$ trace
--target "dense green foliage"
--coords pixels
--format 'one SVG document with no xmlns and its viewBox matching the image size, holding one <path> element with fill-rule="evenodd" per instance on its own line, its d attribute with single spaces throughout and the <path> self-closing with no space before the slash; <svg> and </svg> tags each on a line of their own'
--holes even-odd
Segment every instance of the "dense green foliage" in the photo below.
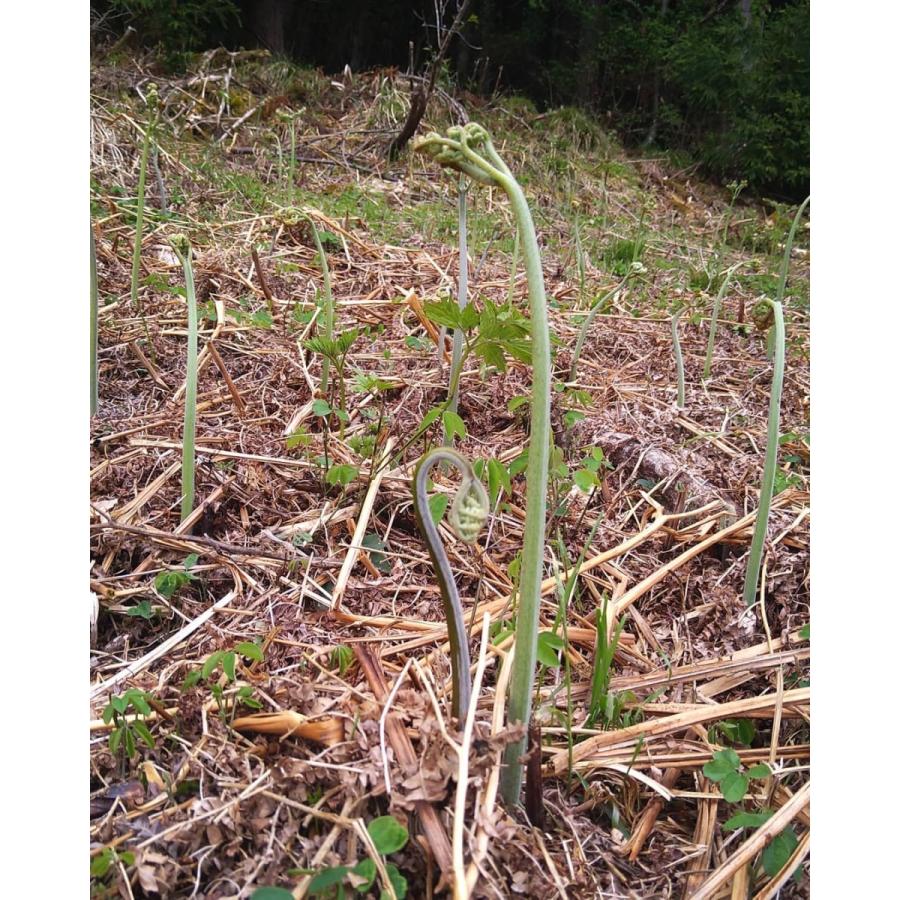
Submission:
<svg viewBox="0 0 900 900">
<path fill-rule="evenodd" d="M 809 0 L 473 0 L 461 39 L 454 40 L 447 74 L 462 87 L 485 95 L 499 88 L 524 92 L 541 107 L 575 104 L 605 119 L 627 142 L 688 151 L 718 177 L 746 179 L 752 189 L 799 199 L 809 190 Z M 267 0 L 257 3 L 222 0 L 108 0 L 92 4 L 107 29 L 122 31 L 132 21 L 143 43 L 162 47 L 166 59 L 222 41 L 233 46 L 262 46 L 332 71 L 390 65 L 407 69 L 413 41 L 413 62 L 419 72 L 435 48 L 434 3 L 423 0 L 386 0 L 377 4 L 362 0 L 325 4 L 311 0 Z M 457 4 L 450 0 L 442 24 L 448 28 Z"/>
</svg>

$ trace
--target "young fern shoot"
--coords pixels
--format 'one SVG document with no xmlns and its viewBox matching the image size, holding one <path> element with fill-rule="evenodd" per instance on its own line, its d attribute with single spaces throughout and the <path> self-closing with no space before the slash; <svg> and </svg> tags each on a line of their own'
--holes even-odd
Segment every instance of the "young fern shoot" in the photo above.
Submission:
<svg viewBox="0 0 900 900">
<path fill-rule="evenodd" d="M 782 304 L 778 301 L 767 300 L 773 309 L 774 317 L 773 331 L 774 337 L 774 367 L 770 398 L 765 462 L 759 504 L 749 556 L 743 595 L 745 605 L 750 606 L 755 602 L 761 564 L 762 553 L 766 534 L 777 465 L 780 411 L 785 358 L 785 330 Z"/>
<path fill-rule="evenodd" d="M 786 241 L 779 274 L 779 282 L 777 288 L 775 302 L 779 304 L 783 303 L 792 249 L 797 229 L 802 216 L 810 201 L 809 195 L 799 207 L 790 227 Z M 769 330 L 767 342 L 767 355 L 772 359 L 774 351 L 775 331 L 774 327 Z"/>
<path fill-rule="evenodd" d="M 158 115 L 159 99 L 157 86 L 152 83 L 148 86 L 146 103 L 150 114 L 145 131 L 139 167 L 134 247 L 132 265 L 131 292 L 131 300 L 143 318 L 143 312 L 139 297 L 138 289 L 145 203 L 145 188 L 148 157 Z"/>
<path fill-rule="evenodd" d="M 610 290 L 594 303 L 581 325 L 571 359 L 569 375 L 569 382 L 575 382 L 577 374 L 577 367 L 586 338 L 594 319 L 607 300 L 614 296 L 617 292 L 623 288 L 635 270 L 633 268 Z"/>
<path fill-rule="evenodd" d="M 677 383 L 677 405 L 679 409 L 683 409 L 685 405 L 685 384 L 683 359 L 678 330 L 678 322 L 686 307 L 682 307 L 673 314 L 670 322 L 673 345 L 673 349 L 676 363 Z"/>
<path fill-rule="evenodd" d="M 96 414 L 98 406 L 98 292 L 95 241 L 93 226 L 91 226 L 90 245 L 90 413 L 92 417 Z"/>
<path fill-rule="evenodd" d="M 462 481 L 449 510 L 448 521 L 454 533 L 466 543 L 473 543 L 482 529 L 491 509 L 487 492 L 467 459 L 454 450 L 445 447 L 432 449 L 420 459 L 414 474 L 413 501 L 415 516 L 418 528 L 423 537 L 437 577 L 447 622 L 451 656 L 452 700 L 452 713 L 460 721 L 465 720 L 471 699 L 470 657 L 464 613 L 455 580 L 428 503 L 428 475 L 436 463 L 445 462 L 456 466 L 462 474 Z"/>
<path fill-rule="evenodd" d="M 458 305 L 460 310 L 464 309 L 468 302 L 468 258 L 467 235 L 467 196 L 468 188 L 465 174 L 460 174 L 459 183 L 458 212 L 459 238 L 459 260 Z M 449 397 L 449 411 L 457 413 L 459 395 L 458 382 L 462 364 L 463 344 L 463 335 L 458 328 L 453 331 L 453 338 L 450 377 L 451 383 L 456 385 Z M 444 446 L 452 445 L 452 438 L 445 425 L 443 439 Z M 443 347 L 439 345 L 439 354 L 443 353 Z"/>
<path fill-rule="evenodd" d="M 184 270 L 188 313 L 188 338 L 183 439 L 181 519 L 182 523 L 191 513 L 194 505 L 196 409 L 197 383 L 198 314 L 191 260 L 191 247 L 189 239 L 184 235 L 175 235 L 170 238 L 170 243 L 175 251 Z"/>
<path fill-rule="evenodd" d="M 550 409 L 551 365 L 549 327 L 541 261 L 532 217 L 522 189 L 496 151 L 487 130 L 476 122 L 462 126 L 451 126 L 444 137 L 433 132 L 415 142 L 414 149 L 428 154 L 444 166 L 466 174 L 479 183 L 500 186 L 509 197 L 524 253 L 531 313 L 532 388 L 531 407 L 531 433 L 527 471 L 526 514 L 516 632 L 516 646 L 511 683 L 508 713 L 510 724 L 529 725 L 536 662 L 541 580 L 544 553 L 545 521 L 550 443 Z M 525 735 L 506 749 L 500 785 L 504 799 L 509 805 L 518 804 L 522 780 L 522 757 L 525 750 Z"/>
<path fill-rule="evenodd" d="M 705 382 L 710 376 L 714 343 L 717 327 L 718 318 L 720 311 L 723 297 L 734 271 L 739 267 L 740 262 L 727 270 L 714 302 L 710 323 L 706 355 L 703 373 L 702 377 Z"/>
</svg>

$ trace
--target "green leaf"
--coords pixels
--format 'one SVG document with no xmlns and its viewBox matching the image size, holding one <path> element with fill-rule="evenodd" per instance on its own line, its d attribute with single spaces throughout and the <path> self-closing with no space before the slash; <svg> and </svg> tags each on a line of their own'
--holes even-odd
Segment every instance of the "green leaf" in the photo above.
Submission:
<svg viewBox="0 0 900 900">
<path fill-rule="evenodd" d="M 392 569 L 391 561 L 385 556 L 383 551 L 387 549 L 386 545 L 376 533 L 372 532 L 367 532 L 364 536 L 362 542 L 362 546 L 368 550 L 371 562 L 381 573 L 386 574 L 390 573 Z"/>
<path fill-rule="evenodd" d="M 448 299 L 423 304 L 423 310 L 426 317 L 434 323 L 445 327 L 470 331 L 472 326 L 466 327 L 466 321 L 471 321 L 471 316 L 465 317 L 463 311 L 459 310 L 458 302 Z M 477 312 L 475 321 L 477 324 Z"/>
<path fill-rule="evenodd" d="M 258 662 L 262 662 L 264 658 L 262 648 L 254 642 L 245 641 L 235 645 L 235 651 L 244 657 Z"/>
<path fill-rule="evenodd" d="M 584 493 L 589 493 L 594 487 L 598 486 L 599 482 L 596 475 L 588 469 L 578 469 L 573 476 L 573 480 L 576 486 Z"/>
<path fill-rule="evenodd" d="M 512 413 L 522 405 L 528 403 L 528 397 L 521 395 L 516 395 L 508 402 L 507 407 L 508 411 Z"/>
<path fill-rule="evenodd" d="M 352 870 L 354 874 L 366 879 L 365 882 L 356 886 L 356 890 L 360 893 L 366 893 L 372 888 L 377 874 L 377 867 L 372 859 L 366 858 L 357 863 Z"/>
<path fill-rule="evenodd" d="M 560 666 L 559 653 L 564 647 L 564 642 L 560 636 L 548 631 L 543 631 L 538 633 L 537 646 L 537 659 L 545 666 L 552 668 Z"/>
<path fill-rule="evenodd" d="M 199 559 L 199 554 L 195 553 L 191 553 L 185 558 L 182 563 L 183 568 L 187 571 L 194 567 L 197 563 Z"/>
<path fill-rule="evenodd" d="M 221 661 L 225 651 L 217 651 L 209 656 L 204 663 L 201 669 L 201 677 L 206 681 L 214 671 Z"/>
<path fill-rule="evenodd" d="M 750 767 L 747 772 L 748 777 L 752 779 L 764 779 L 770 777 L 772 774 L 771 770 L 767 764 L 760 763 Z"/>
<path fill-rule="evenodd" d="M 190 672 L 188 674 L 185 678 L 181 686 L 181 691 L 183 692 L 193 687 L 202 679 L 202 672 L 198 669 Z"/>
<path fill-rule="evenodd" d="M 132 730 L 126 727 L 124 730 L 124 744 L 126 756 L 130 759 L 137 754 L 136 744 Z"/>
<path fill-rule="evenodd" d="M 810 623 L 808 623 L 800 629 L 799 636 L 802 640 L 810 640 Z"/>
<path fill-rule="evenodd" d="M 187 576 L 183 573 L 167 571 L 159 573 L 154 580 L 154 588 L 166 599 L 170 599 L 176 592 L 181 587 L 188 582 Z"/>
<path fill-rule="evenodd" d="M 323 893 L 330 888 L 341 883 L 350 869 L 346 865 L 325 869 L 318 873 L 311 881 L 308 888 L 308 894 L 313 895 Z"/>
<path fill-rule="evenodd" d="M 290 450 L 298 447 L 310 445 L 311 437 L 302 425 L 295 431 L 286 437 L 285 441 L 286 449 Z"/>
<path fill-rule="evenodd" d="M 335 647 L 330 656 L 330 662 L 333 667 L 337 667 L 339 676 L 343 676 L 353 661 L 354 655 L 352 650 L 349 646 L 343 645 Z"/>
<path fill-rule="evenodd" d="M 90 873 L 91 877 L 102 877 L 106 875 L 112 865 L 114 858 L 114 851 L 106 847 L 98 856 L 91 860 L 90 867 Z"/>
<path fill-rule="evenodd" d="M 511 479 L 515 477 L 527 468 L 528 460 L 528 450 L 526 449 L 509 464 L 508 471 Z"/>
<path fill-rule="evenodd" d="M 117 752 L 121 743 L 124 731 L 124 726 L 115 730 L 110 734 L 109 743 L 109 750 L 114 756 Z"/>
<path fill-rule="evenodd" d="M 443 517 L 449 502 L 449 497 L 445 494 L 438 493 L 429 497 L 428 502 L 429 509 L 435 526 L 439 525 Z"/>
<path fill-rule="evenodd" d="M 442 410 L 440 407 L 434 407 L 426 413 L 421 422 L 418 429 L 419 432 L 423 432 L 441 417 Z"/>
<path fill-rule="evenodd" d="M 778 874 L 787 862 L 799 843 L 798 838 L 792 826 L 790 826 L 776 836 L 773 840 L 764 850 L 762 856 L 763 867 L 767 875 L 773 877 Z"/>
<path fill-rule="evenodd" d="M 229 682 L 233 682 L 235 680 L 236 670 L 236 655 L 234 651 L 228 651 L 222 655 L 222 668 Z"/>
<path fill-rule="evenodd" d="M 704 765 L 703 772 L 705 776 L 714 782 L 720 782 L 729 774 L 736 772 L 740 766 L 740 762 L 739 758 L 735 752 L 730 749 L 715 752 L 712 760 Z"/>
<path fill-rule="evenodd" d="M 131 723 L 131 726 L 145 744 L 151 749 L 155 747 L 155 741 L 145 722 L 141 720 L 136 720 Z"/>
<path fill-rule="evenodd" d="M 147 716 L 151 714 L 151 708 L 148 703 L 143 692 L 137 691 L 130 691 L 126 694 L 126 698 L 135 710 L 141 714 Z"/>
<path fill-rule="evenodd" d="M 754 828 L 758 827 L 765 823 L 773 814 L 773 810 L 764 810 L 756 813 L 742 811 L 733 816 L 724 823 L 723 829 L 728 830 L 734 830 L 745 827 Z"/>
<path fill-rule="evenodd" d="M 443 414 L 442 420 L 448 437 L 452 440 L 457 436 L 461 439 L 466 438 L 466 427 L 461 417 L 456 413 L 450 410 L 446 410 Z"/>
<path fill-rule="evenodd" d="M 570 410 L 565 413 L 563 418 L 564 420 L 565 427 L 570 429 L 579 421 L 585 418 L 585 414 L 576 410 Z"/>
<path fill-rule="evenodd" d="M 293 900 L 293 893 L 285 888 L 268 886 L 256 889 L 249 900 Z"/>
<path fill-rule="evenodd" d="M 403 900 L 407 896 L 408 888 L 408 883 L 395 864 L 391 863 L 386 863 L 386 869 L 389 879 L 398 900 Z M 380 897 L 385 898 L 388 894 L 383 889 Z"/>
<path fill-rule="evenodd" d="M 512 494 L 511 480 L 507 469 L 498 460 L 491 458 L 487 462 L 489 495 L 490 503 L 492 507 L 496 504 L 498 498 L 501 490 L 505 490 L 508 496 Z"/>
<path fill-rule="evenodd" d="M 109 724 L 112 720 L 114 716 L 116 711 L 112 704 L 108 704 L 104 709 L 102 715 L 102 719 L 105 724 Z"/>
<path fill-rule="evenodd" d="M 355 466 L 345 464 L 337 465 L 331 467 L 326 474 L 326 483 L 333 485 L 338 484 L 345 486 L 353 481 L 359 474 L 359 469 Z"/>
<path fill-rule="evenodd" d="M 392 816 L 386 815 L 375 819 L 368 823 L 367 829 L 375 847 L 384 856 L 398 851 L 406 845 L 408 838 L 407 829 Z"/>
<path fill-rule="evenodd" d="M 110 702 L 117 713 L 124 713 L 128 704 L 128 700 L 122 694 L 111 698 Z"/>
<path fill-rule="evenodd" d="M 325 400 L 320 398 L 313 401 L 312 410 L 315 416 L 326 417 L 331 413 L 331 405 Z"/>
<path fill-rule="evenodd" d="M 146 620 L 150 620 L 154 617 L 155 613 L 149 600 L 147 599 L 143 599 L 133 607 L 127 609 L 125 614 L 132 617 L 140 617 Z"/>
<path fill-rule="evenodd" d="M 724 798 L 727 802 L 736 803 L 743 799 L 749 787 L 749 781 L 747 777 L 737 772 L 731 772 L 722 779 L 720 786 Z"/>
</svg>

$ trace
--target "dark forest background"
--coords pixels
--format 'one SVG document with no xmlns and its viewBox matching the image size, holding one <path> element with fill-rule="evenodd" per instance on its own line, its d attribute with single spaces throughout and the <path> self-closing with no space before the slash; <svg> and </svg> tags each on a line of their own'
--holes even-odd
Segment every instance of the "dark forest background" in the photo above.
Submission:
<svg viewBox="0 0 900 900">
<path fill-rule="evenodd" d="M 453 37 L 439 77 L 463 90 L 485 95 L 508 91 L 524 94 L 540 108 L 575 105 L 602 119 L 627 145 L 687 152 L 717 178 L 745 180 L 753 191 L 798 200 L 809 192 L 809 0 L 468 0 L 459 34 Z M 161 64 L 173 72 L 188 64 L 191 53 L 222 44 L 230 49 L 256 47 L 332 73 L 390 66 L 422 73 L 464 0 L 100 0 L 91 3 L 94 46 L 104 45 L 134 27 L 130 40 L 158 51 Z"/>
</svg>

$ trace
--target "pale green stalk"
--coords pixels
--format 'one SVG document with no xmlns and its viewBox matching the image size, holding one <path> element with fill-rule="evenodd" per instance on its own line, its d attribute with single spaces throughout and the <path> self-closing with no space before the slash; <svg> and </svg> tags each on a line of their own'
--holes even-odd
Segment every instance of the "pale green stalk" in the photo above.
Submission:
<svg viewBox="0 0 900 900">
<path fill-rule="evenodd" d="M 91 416 L 96 414 L 98 406 L 98 292 L 95 243 L 93 228 L 91 226 L 90 259 L 90 412 Z"/>
<path fill-rule="evenodd" d="M 550 404 L 551 370 L 549 326 L 541 261 L 532 217 L 523 192 L 508 168 L 496 153 L 487 130 L 475 123 L 451 127 L 446 138 L 433 133 L 416 142 L 415 148 L 433 155 L 441 164 L 466 173 L 478 182 L 499 185 L 509 197 L 523 246 L 531 312 L 533 379 L 532 383 L 531 434 L 527 471 L 526 512 L 515 645 L 516 649 L 511 680 L 508 713 L 509 724 L 527 726 L 530 719 L 536 660 L 541 580 L 543 566 L 546 502 L 550 445 Z M 525 735 L 506 749 L 500 787 L 504 798 L 509 805 L 518 803 L 522 780 L 522 758 L 526 747 Z"/>
<path fill-rule="evenodd" d="M 779 275 L 779 280 L 775 301 L 779 303 L 783 303 L 789 267 L 791 253 L 796 232 L 803 213 L 810 201 L 809 195 L 798 209 L 788 233 Z M 774 328 L 769 331 L 767 339 L 767 356 L 772 359 L 774 349 Z"/>
<path fill-rule="evenodd" d="M 459 252 L 458 306 L 460 310 L 464 309 L 468 302 L 467 204 L 467 191 L 466 176 L 460 173 L 458 204 Z M 450 402 L 448 409 L 457 412 L 459 393 L 458 386 L 459 374 L 461 370 L 463 346 L 463 335 L 461 329 L 454 329 L 450 374 L 451 384 L 457 382 L 456 387 L 449 396 Z M 443 442 L 448 447 L 452 442 L 445 425 Z M 439 347 L 439 352 L 444 348 Z"/>
<path fill-rule="evenodd" d="M 629 272 L 623 279 L 595 303 L 583 321 L 579 331 L 570 366 L 569 377 L 570 382 L 576 381 L 577 367 L 586 337 L 593 321 L 603 304 L 626 284 L 632 272 Z"/>
<path fill-rule="evenodd" d="M 507 301 L 510 305 L 513 303 L 518 264 L 520 245 L 518 226 L 515 233 L 511 269 Z"/>
<path fill-rule="evenodd" d="M 767 300 L 774 312 L 774 367 L 770 398 L 765 463 L 759 503 L 749 557 L 743 595 L 747 607 L 755 602 L 763 548 L 766 534 L 777 465 L 780 411 L 785 359 L 785 330 L 782 304 L 778 301 Z"/>
<path fill-rule="evenodd" d="M 728 269 L 715 299 L 710 322 L 706 358 L 702 377 L 704 381 L 708 379 L 710 375 L 714 342 L 717 329 L 717 323 L 723 297 L 726 289 L 734 272 L 740 264 L 737 264 Z"/>
<path fill-rule="evenodd" d="M 671 329 L 677 374 L 677 405 L 679 409 L 683 409 L 685 405 L 685 387 L 683 359 L 678 332 L 678 322 L 684 310 L 684 306 L 671 317 Z"/>
<path fill-rule="evenodd" d="M 188 313 L 188 337 L 183 441 L 181 518 L 182 522 L 192 513 L 194 503 L 196 410 L 197 388 L 198 315 L 191 259 L 191 244 L 185 235 L 173 235 L 169 242 L 178 256 L 184 270 Z"/>
<path fill-rule="evenodd" d="M 311 217 L 307 215 L 311 228 L 314 241 L 316 245 L 323 276 L 324 312 L 324 336 L 329 340 L 333 339 L 334 317 L 334 304 L 330 274 L 327 258 L 317 229 Z M 330 362 L 327 356 L 323 356 L 320 388 L 323 398 L 327 391 L 329 379 Z"/>
<path fill-rule="evenodd" d="M 156 121 L 158 104 L 158 96 L 156 84 L 149 84 L 147 95 L 147 103 L 150 115 L 145 131 L 139 168 L 134 248 L 133 257 L 131 287 L 131 300 L 143 318 L 143 311 L 139 299 L 138 287 L 140 270 L 140 263 L 145 202 L 145 187 L 148 156 Z"/>
</svg>

